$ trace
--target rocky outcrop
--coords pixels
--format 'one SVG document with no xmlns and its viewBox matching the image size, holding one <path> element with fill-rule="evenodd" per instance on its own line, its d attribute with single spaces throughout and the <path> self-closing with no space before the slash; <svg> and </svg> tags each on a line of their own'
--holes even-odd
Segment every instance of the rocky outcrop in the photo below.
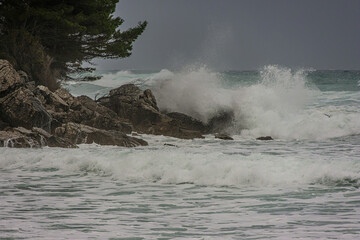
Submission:
<svg viewBox="0 0 360 240">
<path fill-rule="evenodd" d="M 6 122 L 12 127 L 16 127 L 21 126 L 30 129 L 33 127 L 38 127 L 50 132 L 51 128 L 51 124 L 53 120 L 52 116 L 46 110 L 41 102 L 30 90 L 23 87 L 21 87 L 6 96 L 0 99 L 0 112 L 2 121 Z"/>
<path fill-rule="evenodd" d="M 27 147 L 51 146 L 62 147 L 74 147 L 78 144 L 85 143 L 95 143 L 103 145 L 113 145 L 130 147 L 147 145 L 146 141 L 125 135 L 135 130 L 139 133 L 162 135 L 185 139 L 203 138 L 203 134 L 214 132 L 220 128 L 219 126 L 232 121 L 233 116 L 232 112 L 224 112 L 217 115 L 206 124 L 184 114 L 175 112 L 171 113 L 163 113 L 159 110 L 155 97 L 149 89 L 144 91 L 133 84 L 127 84 L 115 89 L 111 90 L 108 96 L 95 101 L 86 96 L 74 97 L 66 90 L 61 88 L 54 92 L 43 86 L 35 86 L 35 82 L 30 82 L 25 72 L 16 72 L 7 61 L 0 60 L 0 142 L 0 146 Z"/>
<path fill-rule="evenodd" d="M 0 59 L 0 98 L 6 95 L 17 88 L 17 87 L 21 86 L 25 83 L 24 81 L 8 61 Z"/>
<path fill-rule="evenodd" d="M 6 147 L 23 148 L 37 148 L 45 146 L 56 147 L 70 148 L 74 148 L 77 146 L 67 141 L 50 134 L 42 129 L 38 128 L 33 128 L 32 130 L 26 129 L 22 127 L 14 128 L 5 131 L 0 131 L 0 146 Z"/>
<path fill-rule="evenodd" d="M 64 89 L 58 89 L 55 93 L 43 86 L 35 86 L 34 82 L 30 82 L 25 72 L 16 72 L 8 62 L 0 59 L 0 146 L 13 147 L 40 147 L 44 146 L 57 147 L 74 147 L 79 143 L 96 143 L 104 145 L 113 145 L 130 147 L 144 145 L 148 144 L 143 140 L 127 136 L 126 133 L 131 133 L 132 129 L 132 125 L 126 120 L 121 118 L 113 111 L 104 106 L 98 104 L 89 98 L 84 96 L 75 98 Z"/>
<path fill-rule="evenodd" d="M 56 135 L 69 141 L 74 144 L 87 144 L 96 143 L 102 145 L 111 145 L 131 147 L 144 146 L 148 145 L 147 142 L 141 139 L 130 137 L 123 133 L 119 131 L 108 131 L 102 130 L 85 125 L 81 124 L 78 124 L 70 122 L 62 125 L 62 126 L 55 129 L 55 133 Z"/>
<path fill-rule="evenodd" d="M 133 84 L 127 84 L 110 91 L 109 96 L 101 98 L 96 102 L 102 105 L 113 110 L 119 117 L 128 119 L 132 123 L 135 130 L 142 133 L 169 136 L 186 139 L 199 138 L 203 138 L 202 133 L 203 135 L 202 129 L 198 129 L 179 118 L 174 118 L 160 112 L 154 96 L 150 90 L 143 91 Z M 185 119 L 185 115 L 181 116 Z"/>
</svg>

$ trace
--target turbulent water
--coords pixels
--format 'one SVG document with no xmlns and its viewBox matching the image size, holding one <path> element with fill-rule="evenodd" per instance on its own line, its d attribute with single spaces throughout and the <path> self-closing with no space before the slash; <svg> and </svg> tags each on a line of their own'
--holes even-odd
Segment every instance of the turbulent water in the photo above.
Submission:
<svg viewBox="0 0 360 240">
<path fill-rule="evenodd" d="M 233 239 L 359 239 L 360 232 L 360 71 L 319 71 L 308 69 L 297 70 L 276 66 L 267 66 L 259 71 L 245 71 L 215 72 L 205 67 L 185 69 L 177 73 L 166 70 L 149 72 L 143 71 L 117 71 L 104 73 L 103 78 L 93 82 L 68 82 L 65 86 L 75 95 L 87 95 L 94 98 L 107 94 L 109 90 L 126 83 L 133 83 L 144 89 L 149 88 L 154 92 L 161 110 L 183 112 L 205 122 L 223 111 L 234 111 L 234 122 L 224 130 L 233 136 L 234 141 L 219 140 L 210 135 L 204 139 L 182 140 L 161 136 L 141 135 L 150 145 L 146 147 L 128 148 L 91 145 L 81 145 L 79 149 L 44 148 L 40 149 L 20 149 L 0 148 L 0 239 Z M 271 135 L 275 141 L 257 141 L 257 137 Z M 176 146 L 163 145 L 169 143 Z"/>
</svg>

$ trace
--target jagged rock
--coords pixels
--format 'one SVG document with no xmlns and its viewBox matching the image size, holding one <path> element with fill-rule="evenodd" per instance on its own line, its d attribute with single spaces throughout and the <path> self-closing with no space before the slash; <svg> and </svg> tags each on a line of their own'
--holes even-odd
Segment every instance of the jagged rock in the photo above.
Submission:
<svg viewBox="0 0 360 240">
<path fill-rule="evenodd" d="M 0 146 L 4 147 L 23 148 L 39 148 L 45 146 L 56 147 L 73 148 L 77 146 L 65 140 L 57 137 L 50 134 L 44 130 L 39 128 L 34 128 L 31 130 L 21 127 L 16 127 L 18 128 L 13 128 L 6 131 L 0 131 Z"/>
<path fill-rule="evenodd" d="M 177 112 L 166 113 L 167 117 L 168 116 L 179 121 L 180 121 L 182 127 L 190 130 L 199 131 L 203 133 L 207 133 L 209 131 L 209 127 L 199 120 L 196 119 L 185 114 Z"/>
<path fill-rule="evenodd" d="M 234 140 L 234 139 L 226 134 L 222 133 L 217 133 L 216 135 L 215 133 L 215 138 L 218 138 L 224 140 Z"/>
<path fill-rule="evenodd" d="M 46 146 L 53 147 L 72 148 L 77 148 L 77 146 L 69 141 L 53 135 L 43 130 L 44 129 L 34 127 L 32 130 L 32 131 L 37 133 L 43 136 L 45 138 L 41 139 L 45 142 L 41 143 Z"/>
<path fill-rule="evenodd" d="M 21 148 L 38 148 L 42 145 L 39 142 L 17 131 L 0 131 L 0 147 L 4 147 Z"/>
<path fill-rule="evenodd" d="M 256 138 L 256 140 L 275 140 L 270 136 L 264 136 Z"/>
<path fill-rule="evenodd" d="M 150 91 L 151 90 L 143 92 L 137 87 L 133 84 L 127 84 L 118 88 L 111 90 L 108 97 L 99 98 L 98 103 L 111 109 L 116 112 L 119 117 L 126 118 L 132 122 L 134 126 L 144 125 L 144 123 L 149 123 L 145 125 L 150 125 L 159 121 L 161 121 L 162 117 L 157 106 L 156 101 L 154 101 L 155 98 Z"/>
<path fill-rule="evenodd" d="M 130 147 L 140 146 L 144 146 L 148 145 L 147 142 L 141 139 L 130 137 L 123 133 L 118 131 L 108 131 L 102 130 L 81 124 L 73 123 L 74 122 L 69 122 L 55 129 L 55 135 L 68 140 L 74 144 L 81 144 L 85 143 L 87 144 L 96 143 L 102 145 L 112 145 Z"/>
<path fill-rule="evenodd" d="M 40 85 L 35 88 L 34 93 L 36 96 L 42 103 L 46 108 L 48 111 L 61 112 L 65 112 L 69 110 L 69 105 L 61 98 L 56 94 L 52 92 L 46 87 L 41 85 Z"/>
<path fill-rule="evenodd" d="M 23 87 L 21 87 L 6 96 L 0 99 L 0 111 L 2 120 L 9 124 L 10 126 L 15 127 L 21 126 L 30 129 L 33 127 L 38 127 L 50 132 L 52 120 L 52 116 L 48 113 L 38 98 L 37 99 L 30 90 Z"/>
<path fill-rule="evenodd" d="M 131 133 L 132 129 L 132 125 L 125 119 L 121 119 L 115 112 L 108 108 L 98 104 L 90 98 L 86 96 L 81 96 L 76 98 L 82 105 L 82 106 L 87 109 L 83 109 L 83 114 L 81 123 L 87 125 L 97 128 L 108 130 L 115 130 L 120 131 L 124 133 Z"/>
<path fill-rule="evenodd" d="M 12 91 L 21 86 L 24 84 L 24 81 L 19 75 L 8 61 L 0 59 L 0 98 L 3 97 Z"/>
<path fill-rule="evenodd" d="M 151 134 L 170 136 L 184 139 L 203 138 L 201 131 L 187 126 L 177 119 L 172 118 L 160 112 L 154 96 L 150 90 L 143 91 L 133 84 L 127 84 L 118 88 L 111 90 L 108 97 L 100 98 L 97 102 L 116 112 L 119 117 L 128 119 L 132 123 L 135 130 L 142 133 Z"/>
<path fill-rule="evenodd" d="M 65 89 L 62 88 L 57 90 L 54 94 L 64 101 L 68 105 L 70 109 L 64 112 L 58 111 L 52 111 L 51 114 L 60 122 L 64 123 L 71 122 L 78 123 L 101 129 L 110 130 L 122 131 L 124 133 L 131 133 L 132 129 L 132 125 L 125 119 L 120 118 L 115 112 L 108 108 L 102 105 L 98 104 L 93 100 L 86 96 L 74 97 Z"/>
</svg>

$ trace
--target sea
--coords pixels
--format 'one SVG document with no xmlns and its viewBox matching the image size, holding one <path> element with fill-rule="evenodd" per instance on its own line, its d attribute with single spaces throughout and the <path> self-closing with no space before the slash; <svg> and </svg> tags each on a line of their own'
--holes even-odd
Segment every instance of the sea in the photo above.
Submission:
<svg viewBox="0 0 360 240">
<path fill-rule="evenodd" d="M 220 140 L 209 134 L 203 139 L 183 140 L 170 137 L 139 134 L 150 146 L 130 148 L 92 144 L 80 146 L 76 149 L 51 148 L 25 149 L 0 148 L 0 239 L 200 239 L 360 239 L 360 71 L 295 69 L 270 64 L 255 71 L 215 71 L 205 66 L 187 67 L 178 71 L 163 70 L 153 71 L 98 71 L 103 76 L 100 80 L 84 82 L 70 81 L 63 84 L 74 96 L 86 95 L 94 99 L 104 96 L 112 89 L 131 82 L 143 89 L 152 89 L 160 109 L 167 112 L 181 112 L 205 122 L 224 111 L 233 111 L 235 120 L 222 131 L 234 137 L 232 141 Z M 255 139 L 262 136 L 270 136 L 275 140 L 263 141 Z"/>
</svg>

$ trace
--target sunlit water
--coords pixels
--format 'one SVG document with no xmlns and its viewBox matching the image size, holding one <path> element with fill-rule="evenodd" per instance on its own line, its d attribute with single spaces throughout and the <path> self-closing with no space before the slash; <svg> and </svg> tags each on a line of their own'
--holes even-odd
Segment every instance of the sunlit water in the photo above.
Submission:
<svg viewBox="0 0 360 240">
<path fill-rule="evenodd" d="M 225 130 L 233 135 L 234 141 L 219 140 L 208 134 L 205 139 L 183 140 L 161 136 L 141 135 L 150 145 L 136 148 L 106 147 L 95 145 L 81 145 L 79 149 L 44 148 L 40 149 L 20 149 L 0 148 L 0 239 L 232 239 L 358 239 L 360 235 L 360 74 L 356 72 L 328 71 L 295 71 L 275 66 L 267 66 L 260 72 L 237 72 L 215 73 L 204 68 L 175 73 L 165 70 L 158 72 L 124 72 L 108 73 L 100 81 L 83 83 L 70 83 L 66 86 L 76 95 L 86 94 L 94 98 L 106 93 L 109 89 L 131 82 L 143 88 L 151 88 L 155 94 L 161 109 L 169 111 L 180 111 L 206 121 L 222 109 L 232 109 L 236 117 L 232 126 Z M 275 141 L 259 141 L 254 138 L 267 135 L 273 136 Z"/>
</svg>

